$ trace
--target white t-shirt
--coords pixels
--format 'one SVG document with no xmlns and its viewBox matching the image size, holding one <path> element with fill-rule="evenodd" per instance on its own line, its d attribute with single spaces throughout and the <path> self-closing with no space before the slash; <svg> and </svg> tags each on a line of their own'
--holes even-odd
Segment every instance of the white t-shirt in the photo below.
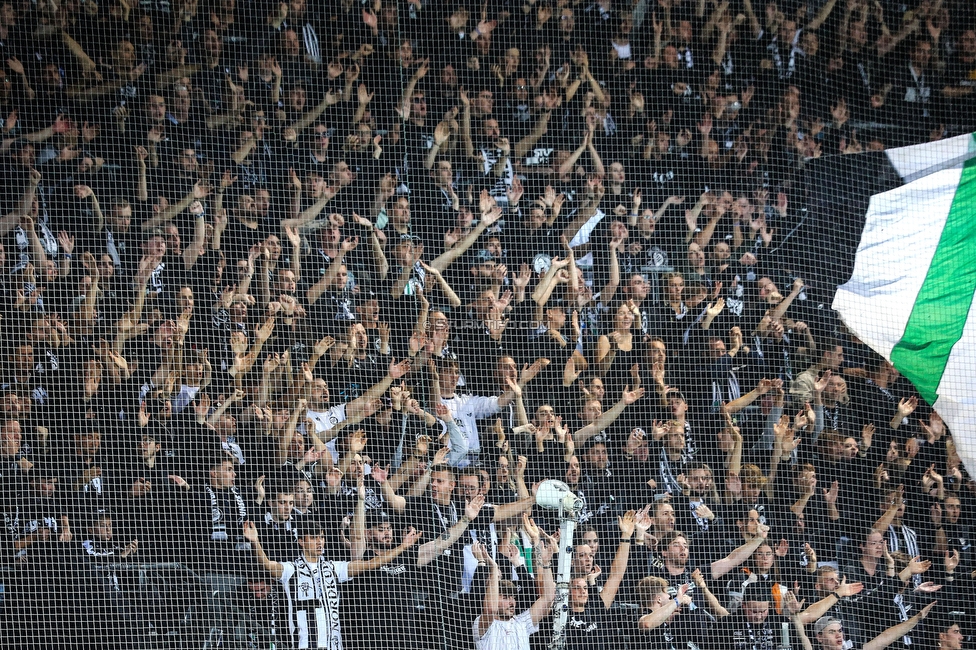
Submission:
<svg viewBox="0 0 976 650">
<path fill-rule="evenodd" d="M 442 404 L 446 405 L 459 429 L 465 434 L 468 441 L 468 454 L 474 454 L 480 452 L 480 443 L 477 425 L 476 421 L 499 413 L 498 397 L 487 397 L 471 395 L 460 395 L 456 394 L 452 397 L 441 399 Z"/>
<path fill-rule="evenodd" d="M 530 610 L 527 610 L 506 621 L 495 620 L 489 627 L 484 636 L 480 636 L 480 615 L 473 621 L 473 634 L 478 650 L 529 650 L 529 636 L 537 632 L 539 628 L 532 619 Z"/>
<path fill-rule="evenodd" d="M 341 633 L 339 621 L 339 583 L 350 581 L 347 562 L 327 561 L 320 557 L 316 563 L 310 563 L 301 559 L 291 562 L 282 563 L 283 571 L 280 581 L 286 596 L 289 629 L 296 648 L 326 648 L 330 650 L 342 650 Z"/>
<path fill-rule="evenodd" d="M 308 409 L 305 416 L 315 424 L 315 433 L 318 435 L 330 430 L 346 419 L 345 403 L 340 403 L 323 412 Z M 336 446 L 335 440 L 331 440 L 325 444 L 332 455 L 334 464 L 339 462 L 339 456 Z"/>
</svg>

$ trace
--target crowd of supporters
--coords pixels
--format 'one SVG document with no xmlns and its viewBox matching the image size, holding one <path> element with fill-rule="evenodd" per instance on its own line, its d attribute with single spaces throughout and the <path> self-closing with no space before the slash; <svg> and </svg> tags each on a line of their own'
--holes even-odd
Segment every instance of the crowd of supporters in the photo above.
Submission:
<svg viewBox="0 0 976 650">
<path fill-rule="evenodd" d="M 943 138 L 976 122 L 976 5 L 965 0 L 485 0 L 337 0 L 0 0 L 0 329 L 0 638 L 8 648 L 290 647 L 517 650 L 546 647 L 552 636 L 560 520 L 533 497 L 542 480 L 563 480 L 584 504 L 572 546 L 567 648 L 770 650 L 781 643 L 826 649 L 965 648 L 976 603 L 971 542 L 975 488 L 940 417 L 889 364 L 848 333 L 829 307 L 834 287 L 797 259 L 831 260 L 805 222 L 809 160 Z"/>
</svg>

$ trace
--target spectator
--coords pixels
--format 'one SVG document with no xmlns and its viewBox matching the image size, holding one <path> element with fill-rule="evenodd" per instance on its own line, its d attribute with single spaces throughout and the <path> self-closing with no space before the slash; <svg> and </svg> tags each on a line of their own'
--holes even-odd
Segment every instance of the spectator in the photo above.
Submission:
<svg viewBox="0 0 976 650">
<path fill-rule="evenodd" d="M 838 244 L 849 218 L 817 219 L 833 194 L 857 205 L 874 155 L 851 158 L 852 178 L 818 188 L 817 159 L 974 132 L 975 11 L 959 0 L 768 2 L 487 3 L 478 7 L 427 0 L 321 3 L 178 2 L 42 2 L 0 2 L 0 390 L 0 645 L 28 649 L 54 637 L 73 647 L 149 647 L 179 633 L 186 644 L 244 648 L 259 643 L 298 644 L 417 649 L 520 646 L 545 646 L 553 639 L 545 608 L 559 514 L 534 503 L 538 482 L 562 479 L 580 501 L 568 602 L 568 645 L 765 647 L 776 643 L 774 624 L 792 623 L 795 646 L 812 624 L 811 645 L 840 647 L 842 629 L 853 644 L 966 645 L 948 613 L 972 610 L 972 480 L 955 450 L 965 443 L 888 363 L 848 338 L 829 306 L 835 288 L 823 270 L 851 263 Z M 938 625 L 904 628 L 939 590 Z M 288 591 L 268 581 L 268 566 L 255 559 L 252 530 Z M 738 610 L 713 583 L 719 576 L 750 600 Z M 97 590 L 98 625 L 83 608 Z M 327 592 L 314 593 L 317 575 L 333 576 Z M 80 534 L 96 553 L 77 553 Z M 139 540 L 135 555 L 116 540 Z"/>
</svg>

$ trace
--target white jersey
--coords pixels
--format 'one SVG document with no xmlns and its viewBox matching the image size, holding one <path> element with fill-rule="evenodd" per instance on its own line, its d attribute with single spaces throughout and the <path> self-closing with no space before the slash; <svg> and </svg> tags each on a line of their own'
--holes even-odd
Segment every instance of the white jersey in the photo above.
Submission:
<svg viewBox="0 0 976 650">
<path fill-rule="evenodd" d="M 540 629 L 532 619 L 530 610 L 527 610 L 506 621 L 495 620 L 481 637 L 479 627 L 480 619 L 480 614 L 473 623 L 473 634 L 478 650 L 529 650 L 529 636 Z"/>
<path fill-rule="evenodd" d="M 480 450 L 480 444 L 478 430 L 476 421 L 499 413 L 498 397 L 488 397 L 469 395 L 455 395 L 449 398 L 442 398 L 441 402 L 448 408 L 454 421 L 467 438 L 469 454 L 477 454 Z"/>
<path fill-rule="evenodd" d="M 315 429 L 315 433 L 321 437 L 321 434 L 332 429 L 340 423 L 346 420 L 345 403 L 341 403 L 330 408 L 326 411 L 314 411 L 309 408 L 306 412 L 306 417 L 313 422 Z M 335 440 L 331 440 L 325 444 L 332 456 L 334 464 L 339 462 L 339 454 L 337 449 Z M 302 432 L 305 433 L 303 424 Z"/>
<path fill-rule="evenodd" d="M 280 581 L 286 593 L 289 629 L 295 648 L 326 648 L 330 650 L 342 650 L 339 616 L 339 583 L 350 581 L 347 562 L 326 561 L 320 556 L 317 562 L 310 563 L 301 558 L 293 562 L 282 563 L 283 571 Z"/>
</svg>

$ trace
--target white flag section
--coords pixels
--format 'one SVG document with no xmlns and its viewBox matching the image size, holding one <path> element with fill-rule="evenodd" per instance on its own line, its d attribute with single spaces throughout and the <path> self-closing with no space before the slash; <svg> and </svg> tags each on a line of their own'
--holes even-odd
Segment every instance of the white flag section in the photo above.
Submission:
<svg viewBox="0 0 976 650">
<path fill-rule="evenodd" d="M 872 349 L 890 360 L 892 349 L 901 339 L 917 297 L 937 249 L 961 173 L 961 168 L 936 173 L 912 183 L 872 197 L 864 229 L 856 255 L 854 271 L 850 280 L 839 288 L 832 304 L 849 328 Z"/>
<path fill-rule="evenodd" d="M 832 306 L 855 335 L 919 385 L 918 377 L 929 377 L 934 389 L 936 379 L 942 375 L 934 391 L 919 390 L 929 401 L 937 395 L 934 406 L 949 426 L 958 451 L 971 475 L 976 475 L 976 315 L 972 309 L 973 293 L 971 288 L 956 297 L 957 310 L 933 308 L 930 291 L 928 308 L 912 316 L 924 284 L 931 290 L 933 278 L 929 270 L 938 254 L 941 264 L 932 271 L 945 270 L 944 262 L 954 261 L 972 270 L 976 238 L 965 256 L 948 250 L 943 236 L 964 170 L 959 167 L 936 172 L 893 190 L 872 197 L 850 280 L 838 289 Z M 905 368 L 904 353 L 892 359 L 892 352 L 912 326 L 918 328 L 921 317 L 924 330 L 949 331 L 965 322 L 961 336 L 940 364 L 924 354 L 911 355 L 912 369 Z M 960 222 L 957 201 L 952 223 Z M 976 214 L 967 214 L 968 221 L 976 220 Z"/>
<path fill-rule="evenodd" d="M 940 166 L 950 161 L 954 162 L 956 167 L 961 167 L 963 163 L 962 159 L 974 150 L 973 134 L 964 134 L 935 142 L 889 149 L 885 151 L 888 161 L 903 179 L 921 173 L 928 169 Z"/>
</svg>

